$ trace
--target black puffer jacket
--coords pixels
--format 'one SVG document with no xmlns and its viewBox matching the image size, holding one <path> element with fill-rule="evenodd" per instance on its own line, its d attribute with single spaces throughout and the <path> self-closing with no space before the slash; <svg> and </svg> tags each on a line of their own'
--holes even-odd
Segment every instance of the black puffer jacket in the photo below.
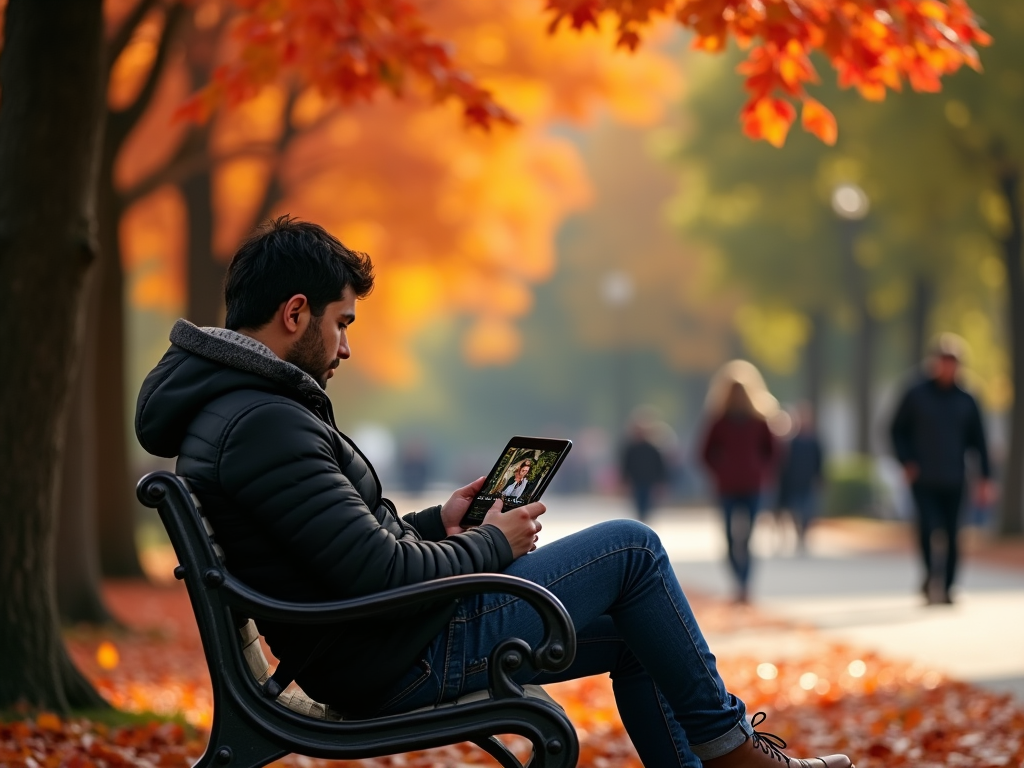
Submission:
<svg viewBox="0 0 1024 768">
<path fill-rule="evenodd" d="M 895 453 L 901 464 L 916 463 L 919 473 L 915 482 L 926 487 L 956 487 L 965 483 L 965 455 L 972 450 L 977 453 L 980 474 L 986 478 L 992 476 L 980 410 L 973 396 L 956 385 L 941 387 L 932 377 L 918 381 L 909 388 L 899 403 L 891 427 L 891 436 Z"/>
<path fill-rule="evenodd" d="M 161 457 L 177 457 L 177 473 L 189 479 L 225 552 L 227 569 L 255 589 L 282 600 L 311 602 L 352 597 L 451 575 L 502 570 L 512 562 L 512 551 L 503 534 L 494 526 L 483 526 L 446 539 L 439 506 L 401 517 L 387 499 L 369 462 L 335 426 L 330 400 L 315 381 L 252 338 L 224 329 L 201 329 L 180 319 L 171 332 L 171 347 L 144 383 L 137 402 L 136 435 L 146 451 Z M 341 637 L 329 652 L 299 675 L 298 682 L 310 696 L 348 712 L 365 710 L 418 659 L 420 652 L 450 619 L 455 604 L 425 606 L 416 616 L 405 615 L 347 628 L 302 628 L 261 621 L 260 630 L 278 659 L 304 659 L 325 633 Z"/>
</svg>

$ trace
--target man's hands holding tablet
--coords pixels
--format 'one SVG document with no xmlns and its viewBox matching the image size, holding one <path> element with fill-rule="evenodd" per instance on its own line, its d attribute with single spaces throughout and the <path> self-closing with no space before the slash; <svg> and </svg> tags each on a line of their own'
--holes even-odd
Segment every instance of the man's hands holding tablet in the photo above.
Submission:
<svg viewBox="0 0 1024 768">
<path fill-rule="evenodd" d="M 487 513 L 483 521 L 483 525 L 492 525 L 500 529 L 510 544 L 515 558 L 532 551 L 536 549 L 538 536 L 542 526 L 537 518 L 547 510 L 542 502 L 534 502 L 502 512 L 502 500 L 495 501 Z"/>
<path fill-rule="evenodd" d="M 497 499 L 488 510 L 482 522 L 485 525 L 493 525 L 502 531 L 509 543 L 516 558 L 535 549 L 539 532 L 542 526 L 537 518 L 547 510 L 542 502 L 535 502 L 514 508 L 506 512 L 502 512 L 503 504 L 501 499 Z M 473 500 L 482 490 L 485 478 L 481 477 L 472 483 L 456 490 L 442 508 L 440 512 L 447 536 L 454 535 L 465 530 L 459 524 Z"/>
</svg>

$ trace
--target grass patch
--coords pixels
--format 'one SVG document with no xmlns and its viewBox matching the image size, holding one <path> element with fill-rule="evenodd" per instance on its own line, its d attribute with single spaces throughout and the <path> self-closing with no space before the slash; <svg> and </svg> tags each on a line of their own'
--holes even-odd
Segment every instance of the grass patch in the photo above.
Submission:
<svg viewBox="0 0 1024 768">
<path fill-rule="evenodd" d="M 84 720 L 111 728 L 131 728 L 156 724 L 173 724 L 181 727 L 189 739 L 194 738 L 198 735 L 197 729 L 185 719 L 184 715 L 179 713 L 169 714 L 161 714 L 149 711 L 131 712 L 111 708 L 107 709 L 74 709 L 68 715 L 58 714 L 62 721 Z M 6 709 L 0 709 L 0 723 L 9 723 L 30 720 L 35 721 L 41 714 L 56 714 L 49 711 L 17 707 Z"/>
</svg>

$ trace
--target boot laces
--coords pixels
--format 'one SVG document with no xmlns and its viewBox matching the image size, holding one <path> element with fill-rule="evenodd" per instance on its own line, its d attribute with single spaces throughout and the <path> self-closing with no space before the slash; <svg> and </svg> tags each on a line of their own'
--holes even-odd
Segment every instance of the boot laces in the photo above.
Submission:
<svg viewBox="0 0 1024 768">
<path fill-rule="evenodd" d="M 757 712 L 751 720 L 752 734 L 752 741 L 754 748 L 760 748 L 763 753 L 789 765 L 791 759 L 780 750 L 787 748 L 787 744 L 780 736 L 766 732 L 758 732 L 755 728 L 759 725 L 767 718 L 765 712 Z"/>
</svg>

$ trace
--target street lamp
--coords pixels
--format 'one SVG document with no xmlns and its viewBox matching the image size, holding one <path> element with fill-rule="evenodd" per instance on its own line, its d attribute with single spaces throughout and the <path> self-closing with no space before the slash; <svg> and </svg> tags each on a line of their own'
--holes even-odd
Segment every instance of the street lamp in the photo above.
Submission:
<svg viewBox="0 0 1024 768">
<path fill-rule="evenodd" d="M 868 280 L 864 269 L 857 263 L 854 246 L 858 229 L 869 212 L 870 202 L 865 192 L 856 184 L 847 182 L 837 185 L 832 192 L 831 205 L 842 225 L 843 255 L 859 321 L 859 336 L 856 346 L 856 357 L 854 373 L 855 389 L 854 397 L 856 410 L 856 450 L 863 455 L 871 454 L 871 436 L 870 429 L 872 414 L 871 390 L 873 374 L 874 321 L 868 306 Z"/>
<path fill-rule="evenodd" d="M 848 221 L 858 221 L 864 219 L 868 213 L 870 208 L 869 200 L 865 192 L 858 185 L 851 183 L 844 183 L 836 186 L 833 190 L 831 200 L 832 207 L 837 216 Z"/>
<path fill-rule="evenodd" d="M 626 273 L 620 270 L 613 270 L 606 273 L 602 281 L 601 292 L 606 304 L 613 309 L 621 308 L 629 304 L 633 296 L 634 288 L 631 277 Z"/>
</svg>

